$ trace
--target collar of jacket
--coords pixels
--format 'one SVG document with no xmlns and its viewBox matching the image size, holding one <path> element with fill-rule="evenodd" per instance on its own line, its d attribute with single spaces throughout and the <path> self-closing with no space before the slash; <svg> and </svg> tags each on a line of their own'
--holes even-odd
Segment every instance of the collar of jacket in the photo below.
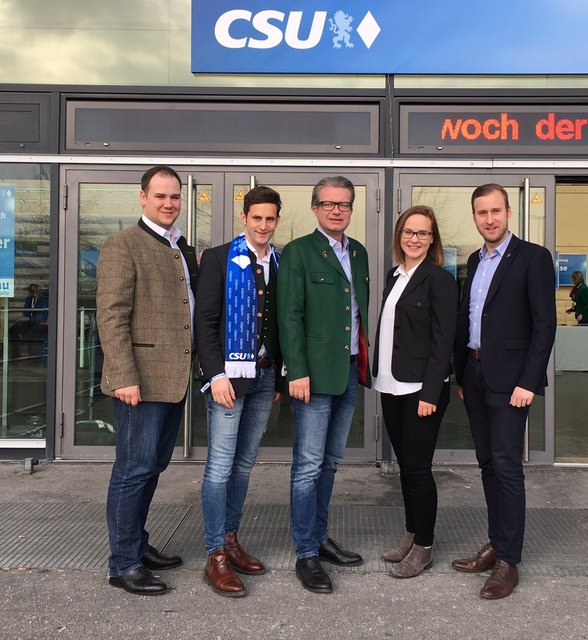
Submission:
<svg viewBox="0 0 588 640">
<path fill-rule="evenodd" d="M 187 263 L 190 276 L 190 284 L 192 289 L 195 290 L 198 268 L 195 248 L 188 244 L 183 234 L 178 240 L 177 243 L 180 251 L 183 255 Z M 170 242 L 165 238 L 146 225 L 142 219 L 139 219 L 138 224 L 139 227 L 159 242 L 168 247 L 171 247 Z"/>
</svg>

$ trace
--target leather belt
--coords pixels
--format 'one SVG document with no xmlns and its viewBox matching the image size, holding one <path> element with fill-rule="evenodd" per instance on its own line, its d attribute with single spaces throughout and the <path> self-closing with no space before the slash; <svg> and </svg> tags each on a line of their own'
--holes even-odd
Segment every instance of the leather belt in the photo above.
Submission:
<svg viewBox="0 0 588 640">
<path fill-rule="evenodd" d="M 350 363 L 357 363 L 358 356 L 356 355 L 351 355 L 350 358 Z"/>
<path fill-rule="evenodd" d="M 262 357 L 257 360 L 256 367 L 258 368 L 265 369 L 271 367 L 273 363 L 270 359 L 266 357 Z"/>
<path fill-rule="evenodd" d="M 472 349 L 468 348 L 468 351 L 471 358 L 477 361 L 481 361 L 481 350 L 479 349 Z"/>
</svg>

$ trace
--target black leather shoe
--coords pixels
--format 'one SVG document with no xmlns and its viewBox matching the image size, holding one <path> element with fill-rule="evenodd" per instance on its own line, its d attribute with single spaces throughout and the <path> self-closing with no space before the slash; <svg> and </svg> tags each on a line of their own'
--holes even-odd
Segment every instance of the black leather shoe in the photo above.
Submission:
<svg viewBox="0 0 588 640">
<path fill-rule="evenodd" d="M 167 592 L 167 585 L 153 576 L 149 570 L 144 567 L 140 567 L 126 572 L 120 576 L 109 578 L 109 584 L 115 587 L 123 589 L 131 593 L 139 595 L 159 595 Z"/>
<path fill-rule="evenodd" d="M 305 589 L 315 593 L 332 593 L 332 584 L 328 575 L 322 566 L 317 556 L 306 558 L 299 558 L 296 562 L 296 574 Z"/>
<path fill-rule="evenodd" d="M 362 564 L 363 560 L 361 556 L 354 552 L 344 550 L 340 545 L 330 538 L 329 538 L 319 545 L 319 559 L 338 565 L 349 566 Z"/>
<path fill-rule="evenodd" d="M 143 556 L 142 560 L 143 566 L 150 570 L 163 570 L 172 568 L 182 564 L 182 559 L 178 556 L 165 556 L 152 546 L 148 546 Z"/>
</svg>

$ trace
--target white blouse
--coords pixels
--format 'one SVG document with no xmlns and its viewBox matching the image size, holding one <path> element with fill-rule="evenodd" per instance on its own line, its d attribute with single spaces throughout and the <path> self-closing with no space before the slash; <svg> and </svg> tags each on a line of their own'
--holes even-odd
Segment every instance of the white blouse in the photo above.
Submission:
<svg viewBox="0 0 588 640">
<path fill-rule="evenodd" d="M 401 264 L 395 271 L 394 276 L 399 276 L 386 300 L 381 314 L 379 340 L 378 374 L 373 383 L 374 388 L 379 392 L 396 395 L 406 395 L 420 391 L 423 383 L 417 382 L 404 382 L 396 380 L 391 371 L 392 363 L 393 341 L 396 304 L 418 266 L 417 264 L 407 272 Z"/>
</svg>

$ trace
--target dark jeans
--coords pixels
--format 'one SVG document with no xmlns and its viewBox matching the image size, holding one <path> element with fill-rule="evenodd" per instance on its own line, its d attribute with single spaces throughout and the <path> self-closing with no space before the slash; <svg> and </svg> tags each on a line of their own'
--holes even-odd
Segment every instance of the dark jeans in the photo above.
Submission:
<svg viewBox="0 0 588 640">
<path fill-rule="evenodd" d="M 528 408 L 512 407 L 509 402 L 512 393 L 497 393 L 487 387 L 480 363 L 469 358 L 464 373 L 464 401 L 476 450 L 488 511 L 488 533 L 490 542 L 497 553 L 498 558 L 514 565 L 521 561 L 525 524 L 525 491 L 523 465 L 524 434 Z"/>
<path fill-rule="evenodd" d="M 426 417 L 419 417 L 417 412 L 420 392 L 398 396 L 382 393 L 381 398 L 384 422 L 400 468 L 400 477 L 406 517 L 406 530 L 415 534 L 415 544 L 429 547 L 433 543 L 437 509 L 437 490 L 431 467 L 441 422 L 449 401 L 450 383 L 446 382 L 443 388 L 436 412 Z"/>
<path fill-rule="evenodd" d="M 142 402 L 133 407 L 113 398 L 113 412 L 117 432 L 116 455 L 109 486 L 106 509 L 111 553 L 109 560 L 109 576 L 115 577 L 142 565 L 142 558 L 148 544 L 148 535 L 145 525 L 150 505 L 161 473 L 168 465 L 172 455 L 184 406 L 185 399 L 178 403 Z"/>
</svg>

